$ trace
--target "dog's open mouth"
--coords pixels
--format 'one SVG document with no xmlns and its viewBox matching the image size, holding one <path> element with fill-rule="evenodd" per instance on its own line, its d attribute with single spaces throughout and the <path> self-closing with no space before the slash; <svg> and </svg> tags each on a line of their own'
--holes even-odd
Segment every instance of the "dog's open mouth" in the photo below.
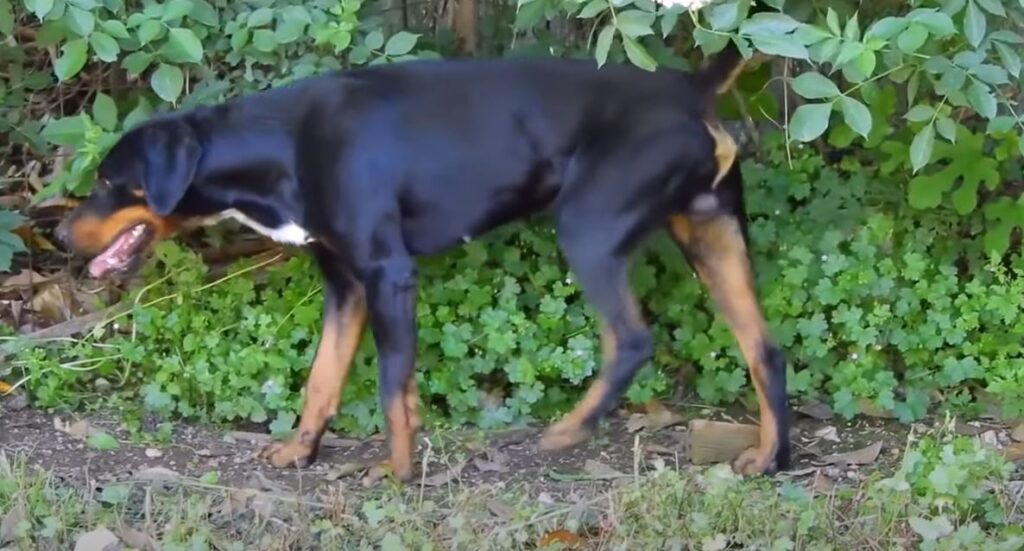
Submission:
<svg viewBox="0 0 1024 551">
<path fill-rule="evenodd" d="M 95 278 L 100 278 L 115 272 L 124 272 L 129 270 L 137 260 L 141 253 L 153 239 L 155 233 L 146 223 L 139 223 L 129 227 L 117 236 L 109 246 L 90 261 L 88 268 L 91 276 Z"/>
</svg>

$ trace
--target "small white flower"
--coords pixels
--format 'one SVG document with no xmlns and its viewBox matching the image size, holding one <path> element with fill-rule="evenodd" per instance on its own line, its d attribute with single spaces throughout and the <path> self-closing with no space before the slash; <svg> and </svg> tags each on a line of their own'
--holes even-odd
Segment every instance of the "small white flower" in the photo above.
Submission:
<svg viewBox="0 0 1024 551">
<path fill-rule="evenodd" d="M 271 394 L 276 392 L 278 388 L 276 382 L 271 379 L 266 380 L 261 387 L 261 392 L 264 394 Z"/>
<path fill-rule="evenodd" d="M 774 213 L 776 216 L 780 215 L 780 210 L 776 209 L 774 212 Z"/>
<path fill-rule="evenodd" d="M 717 356 L 717 352 L 713 351 L 709 354 L 711 358 L 716 358 Z"/>
<path fill-rule="evenodd" d="M 828 260 L 828 255 L 823 254 L 821 257 L 821 261 L 824 262 Z"/>
<path fill-rule="evenodd" d="M 860 356 L 856 353 L 852 353 L 850 357 L 851 360 L 856 361 L 859 357 Z"/>
<path fill-rule="evenodd" d="M 666 6 L 680 6 L 690 10 L 697 10 L 712 3 L 713 0 L 655 0 L 659 3 Z"/>
</svg>

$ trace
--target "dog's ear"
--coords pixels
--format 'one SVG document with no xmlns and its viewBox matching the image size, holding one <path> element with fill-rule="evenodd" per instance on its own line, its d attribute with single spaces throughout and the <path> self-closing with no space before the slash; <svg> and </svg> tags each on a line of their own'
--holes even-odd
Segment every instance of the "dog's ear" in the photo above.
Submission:
<svg viewBox="0 0 1024 551">
<path fill-rule="evenodd" d="M 194 178 L 202 153 L 202 148 L 198 138 L 187 122 L 179 120 L 163 121 L 143 129 L 143 146 L 145 165 L 142 184 L 146 199 L 152 211 L 161 216 L 165 216 L 172 212 L 181 200 Z"/>
</svg>

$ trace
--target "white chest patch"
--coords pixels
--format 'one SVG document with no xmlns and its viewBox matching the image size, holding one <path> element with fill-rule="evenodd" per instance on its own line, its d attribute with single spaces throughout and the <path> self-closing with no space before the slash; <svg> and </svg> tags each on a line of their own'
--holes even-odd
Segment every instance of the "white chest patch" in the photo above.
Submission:
<svg viewBox="0 0 1024 551">
<path fill-rule="evenodd" d="M 219 219 L 231 218 L 263 235 L 268 237 L 280 243 L 296 245 L 304 245 L 314 241 L 308 232 L 294 222 L 289 222 L 279 227 L 271 228 L 263 225 L 250 218 L 244 214 L 234 209 L 223 212 Z"/>
</svg>

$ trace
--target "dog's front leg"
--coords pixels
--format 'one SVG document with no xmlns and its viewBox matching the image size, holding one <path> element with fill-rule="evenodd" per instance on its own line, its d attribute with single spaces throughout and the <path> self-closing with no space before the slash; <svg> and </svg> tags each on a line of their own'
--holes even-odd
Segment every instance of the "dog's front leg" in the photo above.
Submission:
<svg viewBox="0 0 1024 551">
<path fill-rule="evenodd" d="M 341 396 L 352 361 L 357 351 L 365 326 L 367 311 L 364 287 L 354 279 L 351 273 L 325 248 L 314 246 L 312 250 L 321 268 L 324 281 L 324 311 L 322 335 L 306 385 L 305 402 L 298 427 L 290 441 L 273 444 L 264 449 L 263 456 L 275 467 L 307 466 L 315 461 L 321 437 L 338 410 Z"/>
</svg>

